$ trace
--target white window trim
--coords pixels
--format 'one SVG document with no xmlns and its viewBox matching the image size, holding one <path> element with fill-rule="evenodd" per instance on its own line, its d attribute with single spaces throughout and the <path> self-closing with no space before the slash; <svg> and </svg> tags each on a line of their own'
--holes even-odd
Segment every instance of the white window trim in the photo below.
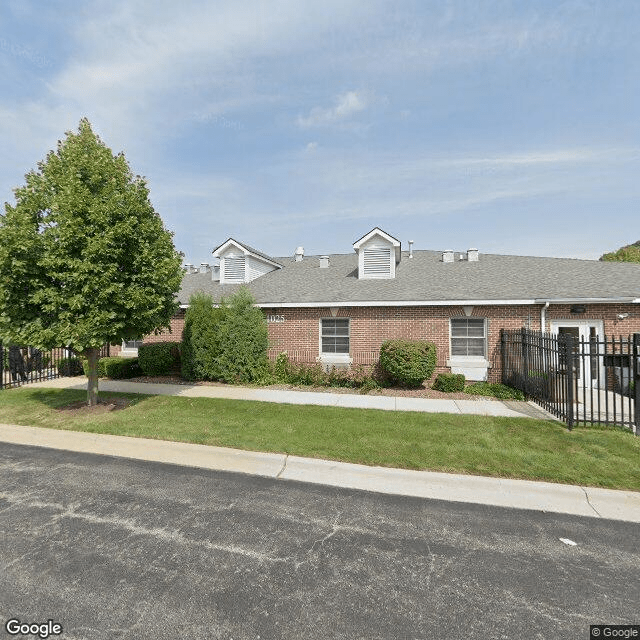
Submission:
<svg viewBox="0 0 640 640">
<path fill-rule="evenodd" d="M 343 318 L 325 317 L 319 319 L 319 355 L 318 360 L 324 363 L 349 364 L 353 363 L 350 355 L 351 351 L 351 318 Z M 324 320 L 348 320 L 348 327 L 349 353 L 340 353 L 322 352 L 322 324 Z"/>
<path fill-rule="evenodd" d="M 449 358 L 446 362 L 447 367 L 465 365 L 471 367 L 491 367 L 491 364 L 488 360 L 488 342 L 487 319 L 478 317 L 469 318 L 457 316 L 449 319 Z M 457 355 L 453 355 L 452 350 L 452 322 L 455 320 L 466 320 L 469 319 L 483 320 L 484 337 L 484 355 L 480 356 Z"/>
</svg>

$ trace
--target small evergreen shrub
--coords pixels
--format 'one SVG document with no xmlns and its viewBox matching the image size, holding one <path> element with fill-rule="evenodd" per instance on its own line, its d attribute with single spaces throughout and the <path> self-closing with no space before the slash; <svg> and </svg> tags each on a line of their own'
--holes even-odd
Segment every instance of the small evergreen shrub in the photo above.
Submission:
<svg viewBox="0 0 640 640">
<path fill-rule="evenodd" d="M 519 390 L 500 383 L 495 383 L 480 382 L 467 386 L 464 392 L 468 394 L 495 397 L 499 399 L 526 400 L 523 392 Z"/>
<path fill-rule="evenodd" d="M 181 368 L 180 351 L 180 343 L 172 341 L 170 342 L 165 342 L 142 344 L 138 349 L 138 364 L 143 375 L 151 376 L 160 375 L 168 375 L 180 372 Z"/>
<path fill-rule="evenodd" d="M 142 371 L 138 362 L 138 358 L 132 358 L 115 356 L 117 357 L 108 357 L 102 358 L 99 362 L 99 375 L 112 379 L 127 379 L 142 375 Z"/>
<path fill-rule="evenodd" d="M 380 350 L 380 365 L 384 373 L 393 381 L 408 387 L 420 387 L 423 382 L 431 377 L 436 365 L 436 349 L 435 344 L 425 341 L 390 340 L 383 343 Z"/>
<path fill-rule="evenodd" d="M 83 362 L 79 357 L 69 357 L 67 358 L 63 358 L 57 362 L 57 370 L 60 376 L 78 376 L 83 375 L 84 371 Z"/>
<path fill-rule="evenodd" d="M 465 376 L 462 374 L 444 373 L 440 373 L 436 378 L 432 387 L 435 390 L 446 392 L 456 392 L 463 391 L 465 387 Z"/>
</svg>

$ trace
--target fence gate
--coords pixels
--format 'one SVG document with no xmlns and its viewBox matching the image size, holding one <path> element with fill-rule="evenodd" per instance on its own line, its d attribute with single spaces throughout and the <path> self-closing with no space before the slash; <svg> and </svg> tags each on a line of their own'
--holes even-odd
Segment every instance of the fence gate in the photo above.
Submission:
<svg viewBox="0 0 640 640">
<path fill-rule="evenodd" d="M 553 334 L 524 329 L 518 330 L 501 330 L 502 379 L 504 383 L 521 390 L 530 398 L 554 415 L 566 422 L 570 429 L 575 424 L 606 424 L 624 427 L 639 435 L 640 415 L 640 332 L 626 337 L 608 337 L 595 334 L 579 335 L 569 330 Z"/>
</svg>

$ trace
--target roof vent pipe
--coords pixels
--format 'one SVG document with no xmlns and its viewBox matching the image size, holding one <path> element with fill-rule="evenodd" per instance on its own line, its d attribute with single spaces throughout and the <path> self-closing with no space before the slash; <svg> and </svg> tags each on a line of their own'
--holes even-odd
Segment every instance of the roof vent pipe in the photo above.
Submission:
<svg viewBox="0 0 640 640">
<path fill-rule="evenodd" d="M 413 252 L 412 248 L 414 240 L 410 240 L 408 241 L 409 247 L 409 258 L 413 258 Z"/>
<path fill-rule="evenodd" d="M 302 246 L 298 246 L 296 250 L 294 255 L 295 259 L 295 261 L 302 261 L 303 259 L 304 253 L 304 249 Z"/>
<path fill-rule="evenodd" d="M 454 254 L 453 250 L 444 250 L 442 254 L 442 261 L 446 263 L 447 262 L 454 262 Z"/>
<path fill-rule="evenodd" d="M 479 253 L 478 249 L 472 248 L 468 250 L 467 254 L 467 258 L 468 262 L 475 262 L 479 260 Z"/>
<path fill-rule="evenodd" d="M 329 256 L 324 255 L 319 257 L 319 264 L 320 268 L 328 268 L 329 266 Z"/>
</svg>

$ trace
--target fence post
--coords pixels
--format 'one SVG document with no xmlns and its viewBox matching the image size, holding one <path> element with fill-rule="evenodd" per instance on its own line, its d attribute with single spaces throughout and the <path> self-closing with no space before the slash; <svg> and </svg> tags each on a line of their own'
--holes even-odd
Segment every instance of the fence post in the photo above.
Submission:
<svg viewBox="0 0 640 640">
<path fill-rule="evenodd" d="M 505 329 L 501 328 L 500 332 L 501 340 L 501 383 L 506 384 L 505 366 L 506 362 L 505 352 L 506 344 Z"/>
<path fill-rule="evenodd" d="M 574 365 L 575 361 L 574 344 L 574 340 L 573 336 L 566 334 L 563 341 L 564 342 L 566 363 L 566 406 L 567 425 L 570 431 L 574 425 Z"/>
<path fill-rule="evenodd" d="M 527 342 L 527 330 L 524 326 L 521 329 L 521 345 L 523 358 L 524 378 L 524 392 L 527 397 L 529 394 L 529 345 Z"/>
<path fill-rule="evenodd" d="M 3 344 L 1 340 L 0 341 L 0 390 L 4 389 L 3 388 L 4 382 L 5 369 L 4 371 L 4 353 Z"/>
<path fill-rule="evenodd" d="M 632 365 L 634 392 L 634 418 L 635 432 L 636 436 L 640 436 L 640 333 L 633 333 L 633 343 L 632 356 L 633 360 Z"/>
</svg>

